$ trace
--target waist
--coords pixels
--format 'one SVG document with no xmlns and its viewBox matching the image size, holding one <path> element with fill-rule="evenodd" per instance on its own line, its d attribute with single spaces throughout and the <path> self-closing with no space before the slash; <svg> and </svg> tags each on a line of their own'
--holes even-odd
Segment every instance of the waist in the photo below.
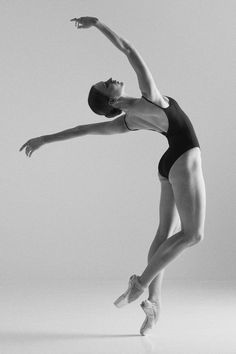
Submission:
<svg viewBox="0 0 236 354">
<path fill-rule="evenodd" d="M 197 137 L 195 133 L 191 133 L 193 134 L 181 134 L 169 136 L 166 136 L 170 148 L 179 149 L 187 147 L 200 147 L 200 144 Z"/>
</svg>

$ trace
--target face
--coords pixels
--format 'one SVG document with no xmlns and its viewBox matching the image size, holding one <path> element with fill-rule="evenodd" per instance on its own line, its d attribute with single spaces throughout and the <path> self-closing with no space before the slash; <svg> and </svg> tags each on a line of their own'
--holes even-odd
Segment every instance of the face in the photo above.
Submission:
<svg viewBox="0 0 236 354">
<path fill-rule="evenodd" d="M 124 84 L 125 83 L 114 80 L 113 81 L 111 77 L 109 80 L 105 81 L 101 81 L 96 84 L 95 85 L 96 88 L 101 92 L 107 96 L 114 98 L 114 97 L 118 98 L 123 95 L 124 89 Z"/>
</svg>

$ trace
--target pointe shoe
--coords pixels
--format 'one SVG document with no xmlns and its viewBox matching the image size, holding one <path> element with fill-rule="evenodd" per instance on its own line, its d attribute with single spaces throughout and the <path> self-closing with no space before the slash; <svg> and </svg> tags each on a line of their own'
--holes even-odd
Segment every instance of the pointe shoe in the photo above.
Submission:
<svg viewBox="0 0 236 354">
<path fill-rule="evenodd" d="M 120 296 L 116 301 L 115 299 L 114 305 L 119 308 L 120 308 L 135 300 L 143 293 L 145 289 L 139 282 L 137 275 L 135 275 L 135 274 L 131 276 L 129 280 L 129 285 L 127 291 Z"/>
<path fill-rule="evenodd" d="M 160 311 L 160 304 L 159 302 L 155 303 L 148 300 L 144 300 L 140 305 L 146 315 L 146 317 L 140 329 L 140 334 L 144 336 L 150 333 L 153 328 L 157 322 L 159 317 Z"/>
</svg>

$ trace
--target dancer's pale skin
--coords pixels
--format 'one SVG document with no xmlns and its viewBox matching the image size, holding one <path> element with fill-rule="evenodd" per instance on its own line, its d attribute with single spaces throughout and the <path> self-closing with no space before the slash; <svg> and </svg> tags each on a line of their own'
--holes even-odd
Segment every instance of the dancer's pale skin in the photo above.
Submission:
<svg viewBox="0 0 236 354">
<path fill-rule="evenodd" d="M 159 212 L 159 225 L 154 239 L 149 249 L 147 266 L 139 278 L 141 284 L 149 289 L 149 301 L 161 301 L 161 289 L 165 266 L 178 257 L 188 247 L 198 244 L 204 237 L 204 229 L 206 209 L 206 195 L 205 184 L 202 170 L 201 153 L 200 148 L 196 147 L 187 151 L 178 158 L 172 166 L 169 175 L 169 180 L 158 173 L 161 186 L 161 194 Z M 110 79 L 106 81 L 99 81 L 95 87 L 109 97 L 111 106 L 120 109 L 127 114 L 126 119 L 131 129 L 150 130 L 147 118 L 151 116 L 155 117 L 157 131 L 167 131 L 168 122 L 162 110 L 138 97 L 134 97 L 126 94 L 124 84 Z M 71 20 L 78 29 L 95 27 L 99 30 L 126 56 L 136 73 L 141 94 L 165 109 L 169 105 L 168 98 L 162 95 L 158 89 L 150 71 L 143 59 L 134 46 L 124 39 L 120 37 L 95 17 L 80 17 Z M 101 134 L 105 135 L 125 133 L 130 132 L 124 127 L 123 119 L 120 117 L 104 122 L 77 126 L 54 134 L 42 136 L 28 140 L 20 149 L 21 152 L 25 147 L 25 154 L 30 157 L 34 151 L 44 144 L 91 134 Z"/>
</svg>

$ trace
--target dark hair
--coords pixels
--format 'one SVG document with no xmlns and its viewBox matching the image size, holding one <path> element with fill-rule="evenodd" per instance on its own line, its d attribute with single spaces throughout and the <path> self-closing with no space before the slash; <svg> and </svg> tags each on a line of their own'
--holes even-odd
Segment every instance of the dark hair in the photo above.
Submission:
<svg viewBox="0 0 236 354">
<path fill-rule="evenodd" d="M 115 108 L 110 105 L 109 106 L 109 101 L 110 97 L 105 95 L 101 92 L 93 85 L 90 90 L 88 97 L 88 103 L 93 112 L 99 115 L 103 115 L 107 117 L 108 118 L 112 118 L 122 113 L 122 110 Z"/>
</svg>

